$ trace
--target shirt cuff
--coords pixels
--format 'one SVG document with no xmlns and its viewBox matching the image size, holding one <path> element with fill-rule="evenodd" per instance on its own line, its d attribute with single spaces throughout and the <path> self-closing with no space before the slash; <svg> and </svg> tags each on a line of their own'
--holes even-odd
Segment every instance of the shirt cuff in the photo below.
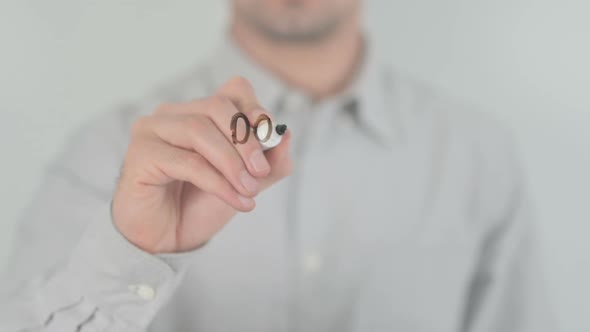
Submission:
<svg viewBox="0 0 590 332">
<path fill-rule="evenodd" d="M 48 282 L 48 290 L 51 294 L 45 298 L 55 303 L 49 303 L 47 307 L 55 309 L 70 306 L 78 301 L 85 300 L 95 304 L 100 311 L 115 319 L 124 321 L 129 324 L 146 328 L 158 311 L 173 294 L 180 283 L 195 251 L 176 254 L 167 254 L 163 257 L 149 254 L 132 244 L 117 230 L 112 221 L 110 203 L 103 203 L 95 214 L 79 242 L 71 254 L 63 269 L 59 270 Z"/>
</svg>

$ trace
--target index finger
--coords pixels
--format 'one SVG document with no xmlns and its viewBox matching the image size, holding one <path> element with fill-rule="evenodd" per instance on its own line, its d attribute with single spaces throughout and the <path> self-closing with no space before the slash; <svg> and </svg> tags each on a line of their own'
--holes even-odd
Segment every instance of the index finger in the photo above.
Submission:
<svg viewBox="0 0 590 332">
<path fill-rule="evenodd" d="M 244 77 L 235 77 L 227 82 L 217 91 L 216 95 L 228 99 L 235 107 L 238 111 L 232 118 L 229 129 L 232 131 L 231 138 L 234 145 L 250 166 L 256 171 L 253 175 L 262 171 L 266 176 L 269 165 L 260 143 L 268 140 L 273 132 L 273 120 L 270 115 L 260 104 L 252 86 Z M 239 117 L 246 117 L 250 126 L 247 126 L 248 131 L 241 140 L 237 138 L 237 125 Z M 255 139 L 249 135 L 252 128 Z"/>
<path fill-rule="evenodd" d="M 244 77 L 237 76 L 232 78 L 226 82 L 216 91 L 215 95 L 223 96 L 230 99 L 236 106 L 236 107 L 242 111 L 249 109 L 255 108 L 259 106 L 259 102 L 254 89 L 251 83 Z"/>
<path fill-rule="evenodd" d="M 238 76 L 231 79 L 219 88 L 215 94 L 227 98 L 232 101 L 232 102 L 240 112 L 244 113 L 252 125 L 254 125 L 261 115 L 265 115 L 272 121 L 270 115 L 260 104 L 253 87 L 247 79 Z"/>
</svg>

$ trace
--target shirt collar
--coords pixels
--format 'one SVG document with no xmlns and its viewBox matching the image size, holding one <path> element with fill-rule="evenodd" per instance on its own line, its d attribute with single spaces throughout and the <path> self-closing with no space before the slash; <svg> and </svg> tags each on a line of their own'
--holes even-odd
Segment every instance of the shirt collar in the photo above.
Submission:
<svg viewBox="0 0 590 332">
<path fill-rule="evenodd" d="M 369 131 L 377 136 L 381 141 L 386 142 L 392 141 L 395 137 L 395 127 L 393 122 L 393 118 L 390 113 L 394 111 L 388 101 L 390 84 L 388 79 L 391 74 L 387 68 L 380 59 L 376 47 L 369 38 L 365 38 L 365 52 L 363 62 L 355 79 L 353 79 L 352 83 L 344 93 L 346 100 L 354 104 L 354 110 L 362 126 L 366 127 Z"/>
<path fill-rule="evenodd" d="M 378 53 L 371 41 L 367 39 L 365 45 L 365 52 L 363 62 L 356 77 L 348 88 L 340 94 L 328 99 L 323 102 L 340 104 L 343 109 L 348 102 L 354 104 L 354 110 L 361 125 L 377 136 L 380 141 L 392 141 L 395 137 L 395 128 L 393 118 L 389 112 L 393 112 L 392 105 L 387 105 L 388 90 L 387 77 L 389 73 L 378 57 Z M 263 107 L 267 108 L 268 113 L 275 113 L 286 97 L 312 100 L 309 96 L 288 85 L 275 76 L 267 69 L 253 60 L 239 48 L 231 36 L 227 32 L 209 63 L 209 67 L 212 71 L 212 78 L 215 86 L 219 86 L 229 79 L 235 76 L 243 76 L 251 82 L 255 90 L 261 92 L 258 97 Z"/>
</svg>

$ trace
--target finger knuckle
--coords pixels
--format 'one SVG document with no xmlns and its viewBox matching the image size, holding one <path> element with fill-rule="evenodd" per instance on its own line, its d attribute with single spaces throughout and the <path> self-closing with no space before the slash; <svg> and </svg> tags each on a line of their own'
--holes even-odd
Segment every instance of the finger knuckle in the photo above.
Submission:
<svg viewBox="0 0 590 332">
<path fill-rule="evenodd" d="M 225 165 L 226 171 L 233 179 L 239 179 L 240 177 L 241 172 L 245 171 L 245 168 L 242 162 L 239 158 L 231 156 L 224 156 L 223 159 L 223 165 Z"/>
<path fill-rule="evenodd" d="M 235 88 L 242 89 L 251 90 L 253 89 L 251 84 L 249 80 L 242 76 L 236 76 L 232 78 L 231 78 L 228 84 L 235 87 Z"/>
<path fill-rule="evenodd" d="M 202 159 L 199 155 L 195 154 L 188 153 L 182 157 L 180 162 L 185 165 L 186 168 L 192 171 L 194 171 L 199 170 L 202 166 Z"/>
<path fill-rule="evenodd" d="M 198 133 L 202 132 L 206 130 L 209 123 L 205 117 L 197 115 L 189 117 L 183 122 L 183 123 L 190 134 L 191 133 Z"/>
<path fill-rule="evenodd" d="M 167 112 L 169 112 L 172 107 L 172 104 L 168 103 L 163 103 L 156 107 L 155 111 L 154 109 L 154 114 L 157 115 L 163 114 Z"/>
<path fill-rule="evenodd" d="M 212 181 L 215 190 L 221 195 L 228 198 L 237 193 L 234 188 L 228 180 L 220 176 Z"/>
<path fill-rule="evenodd" d="M 216 112 L 223 109 L 230 109 L 234 108 L 234 105 L 232 101 L 228 97 L 224 96 L 211 96 L 209 100 L 210 105 L 209 110 L 210 108 L 210 111 Z"/>
<path fill-rule="evenodd" d="M 230 184 L 226 178 L 219 174 L 214 174 L 209 176 L 207 180 L 207 186 L 206 190 L 219 196 L 227 198 L 231 196 L 234 192 L 233 186 Z"/>
<path fill-rule="evenodd" d="M 235 179 L 233 180 L 239 179 L 241 172 L 246 169 L 244 164 L 240 156 L 236 154 L 230 153 L 220 153 L 216 158 L 216 164 L 219 165 L 219 170 L 229 179 Z"/>
<path fill-rule="evenodd" d="M 148 123 L 151 121 L 150 117 L 146 116 L 140 116 L 134 120 L 131 127 L 131 131 L 133 134 L 137 134 L 142 132 L 148 127 Z"/>
</svg>

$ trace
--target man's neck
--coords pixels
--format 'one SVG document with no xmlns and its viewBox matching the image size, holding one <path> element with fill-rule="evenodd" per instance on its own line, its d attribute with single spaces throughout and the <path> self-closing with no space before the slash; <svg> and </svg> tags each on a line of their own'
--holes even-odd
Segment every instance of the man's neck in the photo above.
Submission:
<svg viewBox="0 0 590 332">
<path fill-rule="evenodd" d="M 231 29 L 231 34 L 241 49 L 253 59 L 288 84 L 309 94 L 316 100 L 325 98 L 339 93 L 349 85 L 362 61 L 364 46 L 358 17 L 348 22 L 344 23 L 342 27 L 328 38 L 322 41 L 306 43 L 302 42 L 294 43 L 272 41 L 262 36 L 250 26 L 244 22 L 234 19 Z"/>
</svg>

